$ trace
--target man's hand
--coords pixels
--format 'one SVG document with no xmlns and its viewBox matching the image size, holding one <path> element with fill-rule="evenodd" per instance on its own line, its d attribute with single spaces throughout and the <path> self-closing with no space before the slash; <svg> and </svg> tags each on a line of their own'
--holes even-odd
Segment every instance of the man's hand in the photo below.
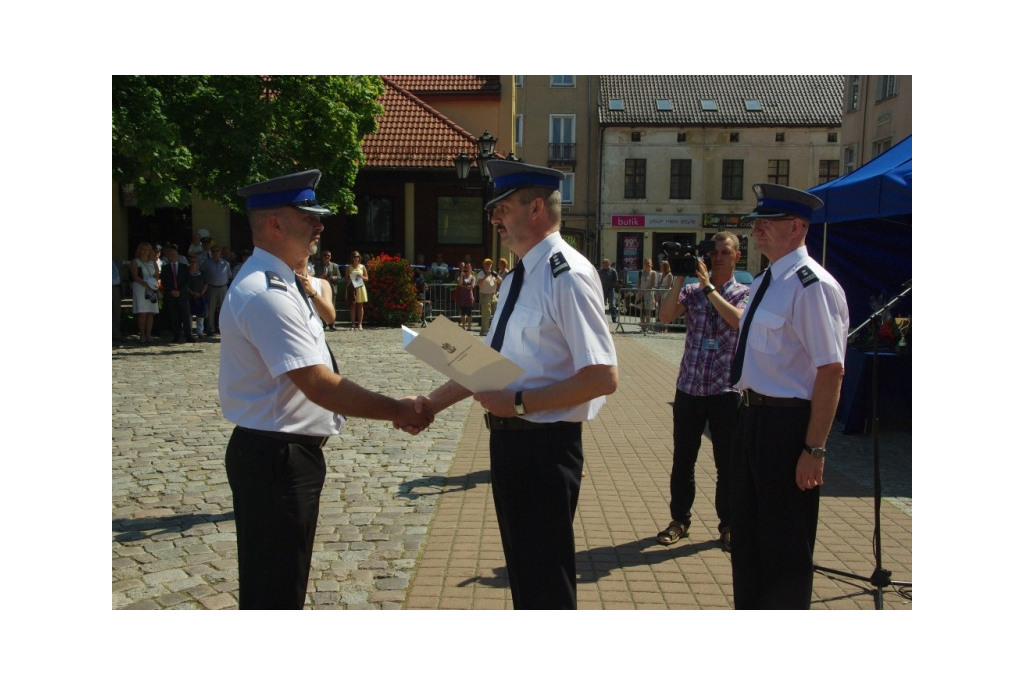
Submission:
<svg viewBox="0 0 1024 685">
<path fill-rule="evenodd" d="M 412 435 L 416 435 L 431 424 L 434 418 L 434 413 L 425 397 L 406 397 L 399 401 L 401 406 L 401 415 L 393 421 L 393 427 L 404 431 Z"/>
<path fill-rule="evenodd" d="M 515 392 L 505 390 L 474 393 L 473 399 L 481 404 L 484 409 L 493 415 L 505 418 L 516 416 L 514 401 L 515 401 Z"/>
<path fill-rule="evenodd" d="M 703 288 L 709 284 L 709 276 L 706 264 L 705 265 L 704 260 L 698 257 L 696 260 L 696 275 L 699 281 L 700 287 Z"/>
<path fill-rule="evenodd" d="M 796 485 L 801 490 L 807 490 L 823 485 L 824 458 L 816 458 L 810 455 L 806 450 L 802 450 L 796 468 Z"/>
</svg>

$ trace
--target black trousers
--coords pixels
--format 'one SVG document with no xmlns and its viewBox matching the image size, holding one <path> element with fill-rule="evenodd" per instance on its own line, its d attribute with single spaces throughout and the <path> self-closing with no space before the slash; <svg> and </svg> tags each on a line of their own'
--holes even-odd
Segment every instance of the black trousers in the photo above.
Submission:
<svg viewBox="0 0 1024 685">
<path fill-rule="evenodd" d="M 167 322 L 175 340 L 180 339 L 183 333 L 186 338 L 192 337 L 191 326 L 190 302 L 185 290 L 180 296 L 174 297 L 167 291 L 164 298 L 164 310 Z"/>
<path fill-rule="evenodd" d="M 519 431 L 492 430 L 490 438 L 492 492 L 502 541 L 514 609 L 576 609 L 576 573 L 573 522 L 578 501 L 583 463 L 581 423 L 566 423 L 540 429 Z"/>
<path fill-rule="evenodd" d="M 676 390 L 673 406 L 673 437 L 674 441 L 673 464 L 670 482 L 670 512 L 673 519 L 687 524 L 691 524 L 691 510 L 696 496 L 695 479 L 695 467 L 705 426 L 709 428 L 712 440 L 713 456 L 717 474 L 714 502 L 719 521 L 719 532 L 730 527 L 729 487 L 730 460 L 740 401 L 740 394 L 732 392 L 708 396 L 695 396 Z"/>
<path fill-rule="evenodd" d="M 810 412 L 809 404 L 805 407 L 741 406 L 733 453 L 731 479 L 731 519 L 733 583 L 735 609 L 809 609 L 813 580 L 813 560 L 819 504 L 820 488 L 801 491 L 795 481 L 796 464 L 803 448 Z"/>
<path fill-rule="evenodd" d="M 229 441 L 226 454 L 226 469 L 233 496 L 239 567 L 239 609 L 303 609 L 319 509 L 319 501 L 326 474 L 326 466 L 321 449 L 255 434 L 236 427 Z"/>
</svg>

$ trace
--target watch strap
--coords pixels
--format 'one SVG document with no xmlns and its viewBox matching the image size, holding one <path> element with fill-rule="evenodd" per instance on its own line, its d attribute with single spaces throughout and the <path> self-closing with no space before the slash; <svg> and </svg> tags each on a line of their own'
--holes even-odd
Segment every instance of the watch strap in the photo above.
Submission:
<svg viewBox="0 0 1024 685">
<path fill-rule="evenodd" d="M 526 414 L 525 408 L 522 402 L 522 397 L 523 391 L 520 390 L 515 393 L 514 402 L 515 410 L 517 416 L 521 416 Z"/>
<path fill-rule="evenodd" d="M 715 286 L 711 284 L 709 284 L 703 288 L 702 291 L 706 296 L 709 295 L 716 290 Z"/>
</svg>

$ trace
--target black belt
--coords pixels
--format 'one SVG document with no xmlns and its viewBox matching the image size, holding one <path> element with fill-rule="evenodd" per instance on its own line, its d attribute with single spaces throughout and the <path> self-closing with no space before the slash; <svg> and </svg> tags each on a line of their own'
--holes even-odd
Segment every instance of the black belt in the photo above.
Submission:
<svg viewBox="0 0 1024 685">
<path fill-rule="evenodd" d="M 488 412 L 484 417 L 486 427 L 491 430 L 517 431 L 524 430 L 533 430 L 567 426 L 575 423 L 560 421 L 561 422 L 541 423 L 528 421 L 518 417 L 511 417 L 507 418 L 499 417 Z"/>
<path fill-rule="evenodd" d="M 752 390 L 741 390 L 742 404 L 745 406 L 798 407 L 806 407 L 810 406 L 810 400 L 799 398 L 778 398 L 763 395 Z"/>
<path fill-rule="evenodd" d="M 311 447 L 322 448 L 327 442 L 331 436 L 315 436 L 269 431 L 254 429 L 238 426 L 239 429 L 247 432 L 281 441 L 300 444 Z"/>
</svg>

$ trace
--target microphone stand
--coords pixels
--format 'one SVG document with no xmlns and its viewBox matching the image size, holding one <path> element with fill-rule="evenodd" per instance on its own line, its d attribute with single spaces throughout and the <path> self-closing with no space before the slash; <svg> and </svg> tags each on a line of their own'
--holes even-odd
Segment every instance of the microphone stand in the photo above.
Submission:
<svg viewBox="0 0 1024 685">
<path fill-rule="evenodd" d="M 892 572 L 882 566 L 882 543 L 880 517 L 881 497 L 882 493 L 880 471 L 878 397 L 878 333 L 883 314 L 890 308 L 911 292 L 912 284 L 909 280 L 903 284 L 903 290 L 880 308 L 848 335 L 848 341 L 866 325 L 871 325 L 873 333 L 872 390 L 872 429 L 874 485 L 874 513 L 875 517 L 874 540 L 875 570 L 869 578 L 844 571 L 813 565 L 814 570 L 870 583 L 873 589 L 876 610 L 883 610 L 883 589 L 891 585 L 897 587 L 911 587 L 912 583 L 908 581 L 895 581 L 891 579 Z"/>
</svg>

